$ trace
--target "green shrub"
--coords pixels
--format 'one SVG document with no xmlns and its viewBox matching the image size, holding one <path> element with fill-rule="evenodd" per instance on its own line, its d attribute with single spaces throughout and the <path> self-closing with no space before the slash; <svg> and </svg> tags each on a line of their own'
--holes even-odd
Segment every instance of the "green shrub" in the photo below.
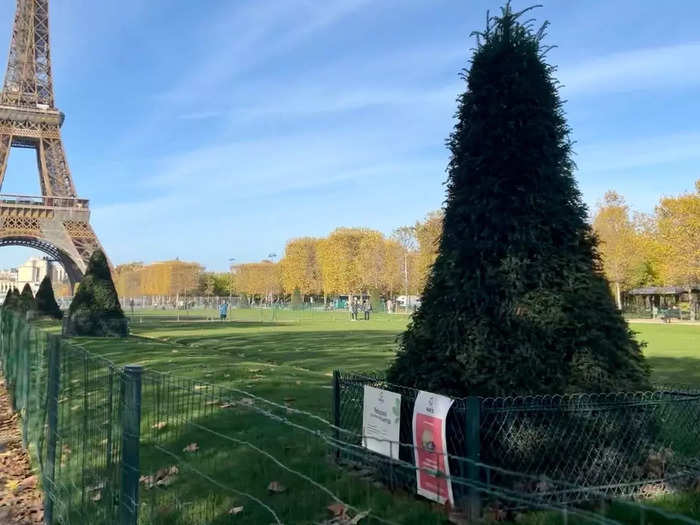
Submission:
<svg viewBox="0 0 700 525">
<path fill-rule="evenodd" d="M 32 291 L 31 286 L 26 282 L 17 302 L 17 309 L 23 312 L 33 311 L 37 309 L 37 304 Z"/>
<path fill-rule="evenodd" d="M 80 284 L 70 307 L 67 317 L 64 321 L 64 335 L 71 336 L 128 336 L 128 327 L 126 319 L 122 311 L 106 257 L 101 250 L 96 250 L 90 258 L 86 272 Z"/>
<path fill-rule="evenodd" d="M 37 308 L 39 315 L 48 316 L 56 319 L 60 319 L 63 317 L 63 313 L 60 309 L 55 299 L 53 288 L 49 277 L 47 274 L 42 281 L 35 297 Z"/>
<path fill-rule="evenodd" d="M 3 308 L 10 310 L 16 309 L 18 301 L 19 293 L 15 287 L 12 287 L 7 293 L 5 299 L 3 303 Z"/>
</svg>

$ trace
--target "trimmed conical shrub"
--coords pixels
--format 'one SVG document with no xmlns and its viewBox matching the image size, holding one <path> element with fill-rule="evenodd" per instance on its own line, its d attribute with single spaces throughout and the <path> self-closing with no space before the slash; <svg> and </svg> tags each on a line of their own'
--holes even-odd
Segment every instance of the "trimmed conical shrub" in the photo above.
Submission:
<svg viewBox="0 0 700 525">
<path fill-rule="evenodd" d="M 120 305 L 107 260 L 102 250 L 96 250 L 90 258 L 86 272 L 80 284 L 70 307 L 69 312 L 64 322 L 64 335 L 73 336 L 77 335 L 86 336 L 128 336 L 128 328 L 126 320 Z"/>
<path fill-rule="evenodd" d="M 47 274 L 42 281 L 35 297 L 37 308 L 39 315 L 49 316 L 55 319 L 60 319 L 63 317 L 63 313 L 60 309 L 55 299 L 54 293 L 51 281 Z"/>
<path fill-rule="evenodd" d="M 37 306 L 30 284 L 26 282 L 17 302 L 18 309 L 24 312 L 32 310 L 36 310 Z"/>
<path fill-rule="evenodd" d="M 7 293 L 5 299 L 3 303 L 3 307 L 9 310 L 17 308 L 17 299 L 19 294 L 16 288 L 12 287 Z"/>
<path fill-rule="evenodd" d="M 456 396 L 555 393 L 574 391 L 632 391 L 649 387 L 647 364 L 625 321 L 616 309 L 602 271 L 595 238 L 586 220 L 587 211 L 573 177 L 572 145 L 552 66 L 544 61 L 543 31 L 532 31 L 507 4 L 499 17 L 491 18 L 484 33 L 479 34 L 470 69 L 464 75 L 468 87 L 458 101 L 457 122 L 448 142 L 450 154 L 444 224 L 438 255 L 422 297 L 422 303 L 400 341 L 399 353 L 387 376 L 391 382 Z"/>
</svg>

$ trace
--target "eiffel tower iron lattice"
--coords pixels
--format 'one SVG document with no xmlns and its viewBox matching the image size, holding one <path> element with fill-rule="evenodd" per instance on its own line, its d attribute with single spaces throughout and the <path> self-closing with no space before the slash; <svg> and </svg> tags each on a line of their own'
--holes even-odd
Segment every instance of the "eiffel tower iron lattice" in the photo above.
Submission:
<svg viewBox="0 0 700 525">
<path fill-rule="evenodd" d="M 95 249 L 100 248 L 100 243 L 89 223 L 90 212 L 87 200 L 78 198 L 66 158 L 60 131 L 65 116 L 55 107 L 50 57 L 48 0 L 17 0 L 17 5 L 8 59 L 8 65 L 0 100 L 0 190 L 4 179 L 8 157 L 12 147 L 29 148 L 36 150 L 41 196 L 36 197 L 0 194 L 0 246 L 17 245 L 32 247 L 45 252 L 63 265 L 72 285 L 82 278 L 89 258 Z"/>
</svg>

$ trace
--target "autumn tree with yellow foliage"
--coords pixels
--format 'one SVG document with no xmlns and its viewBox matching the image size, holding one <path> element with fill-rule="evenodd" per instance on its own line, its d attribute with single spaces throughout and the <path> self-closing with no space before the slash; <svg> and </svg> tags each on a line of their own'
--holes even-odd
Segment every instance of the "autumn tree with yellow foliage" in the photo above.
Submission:
<svg viewBox="0 0 700 525">
<path fill-rule="evenodd" d="M 280 263 L 274 263 L 267 260 L 257 263 L 251 263 L 236 265 L 234 268 L 236 290 L 240 293 L 244 293 L 249 297 L 253 297 L 257 296 L 263 299 L 270 300 L 279 297 L 282 293 L 282 287 L 280 267 Z"/>
<path fill-rule="evenodd" d="M 700 284 L 700 178 L 695 184 L 695 192 L 686 193 L 675 197 L 663 197 L 656 209 L 656 224 L 662 255 L 661 272 L 666 283 L 687 288 L 690 301 L 690 310 L 691 320 L 695 320 L 695 299 L 693 295 L 692 286 Z"/>
<path fill-rule="evenodd" d="M 442 210 L 430 212 L 422 222 L 417 222 L 414 228 L 416 240 L 418 245 L 418 250 L 416 258 L 417 284 L 417 288 L 421 291 L 424 287 L 429 273 L 436 259 L 441 235 L 444 217 Z"/>
<path fill-rule="evenodd" d="M 280 262 L 280 266 L 282 286 L 286 293 L 292 293 L 297 289 L 302 296 L 311 295 L 320 295 L 323 289 L 318 252 L 319 239 L 308 237 L 304 237 L 291 240 L 287 242 L 284 256 Z"/>
<path fill-rule="evenodd" d="M 139 262 L 120 265 L 115 268 L 115 285 L 120 296 L 131 297 L 143 295 L 153 296 L 176 297 L 180 295 L 192 294 L 198 286 L 199 276 L 203 269 L 198 263 L 173 260 L 145 265 Z"/>
<path fill-rule="evenodd" d="M 639 261 L 635 229 L 631 219 L 629 209 L 622 196 L 612 190 L 605 193 L 603 202 L 599 206 L 593 221 L 593 227 L 600 241 L 599 248 L 605 273 L 614 288 L 615 301 L 618 309 L 622 310 L 622 301 L 621 292 L 630 282 L 635 267 Z"/>
</svg>

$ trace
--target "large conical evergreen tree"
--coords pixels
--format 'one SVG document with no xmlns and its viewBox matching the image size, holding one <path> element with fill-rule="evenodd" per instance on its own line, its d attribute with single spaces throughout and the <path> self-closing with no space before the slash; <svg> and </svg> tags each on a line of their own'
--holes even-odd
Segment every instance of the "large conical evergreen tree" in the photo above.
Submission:
<svg viewBox="0 0 700 525">
<path fill-rule="evenodd" d="M 112 278 L 110 269 L 105 254 L 100 250 L 96 250 L 91 257 L 85 274 L 72 301 L 64 328 L 65 335 L 118 336 L 128 335 L 128 328 L 125 319 Z"/>
<path fill-rule="evenodd" d="M 422 297 L 422 304 L 400 341 L 399 355 L 387 374 L 391 382 L 457 396 L 626 390 L 648 388 L 648 367 L 621 314 L 616 310 L 601 268 L 594 235 L 586 221 L 587 212 L 575 183 L 570 138 L 552 66 L 544 62 L 543 31 L 533 32 L 507 4 L 499 17 L 491 18 L 485 32 L 477 35 L 477 48 L 466 76 L 467 90 L 458 100 L 457 122 L 448 142 L 450 153 L 444 227 L 437 258 Z"/>
<path fill-rule="evenodd" d="M 42 281 L 35 297 L 36 301 L 37 309 L 40 315 L 50 316 L 56 319 L 60 319 L 63 317 L 63 313 L 60 309 L 55 299 L 54 293 L 50 278 L 47 274 Z"/>
</svg>

